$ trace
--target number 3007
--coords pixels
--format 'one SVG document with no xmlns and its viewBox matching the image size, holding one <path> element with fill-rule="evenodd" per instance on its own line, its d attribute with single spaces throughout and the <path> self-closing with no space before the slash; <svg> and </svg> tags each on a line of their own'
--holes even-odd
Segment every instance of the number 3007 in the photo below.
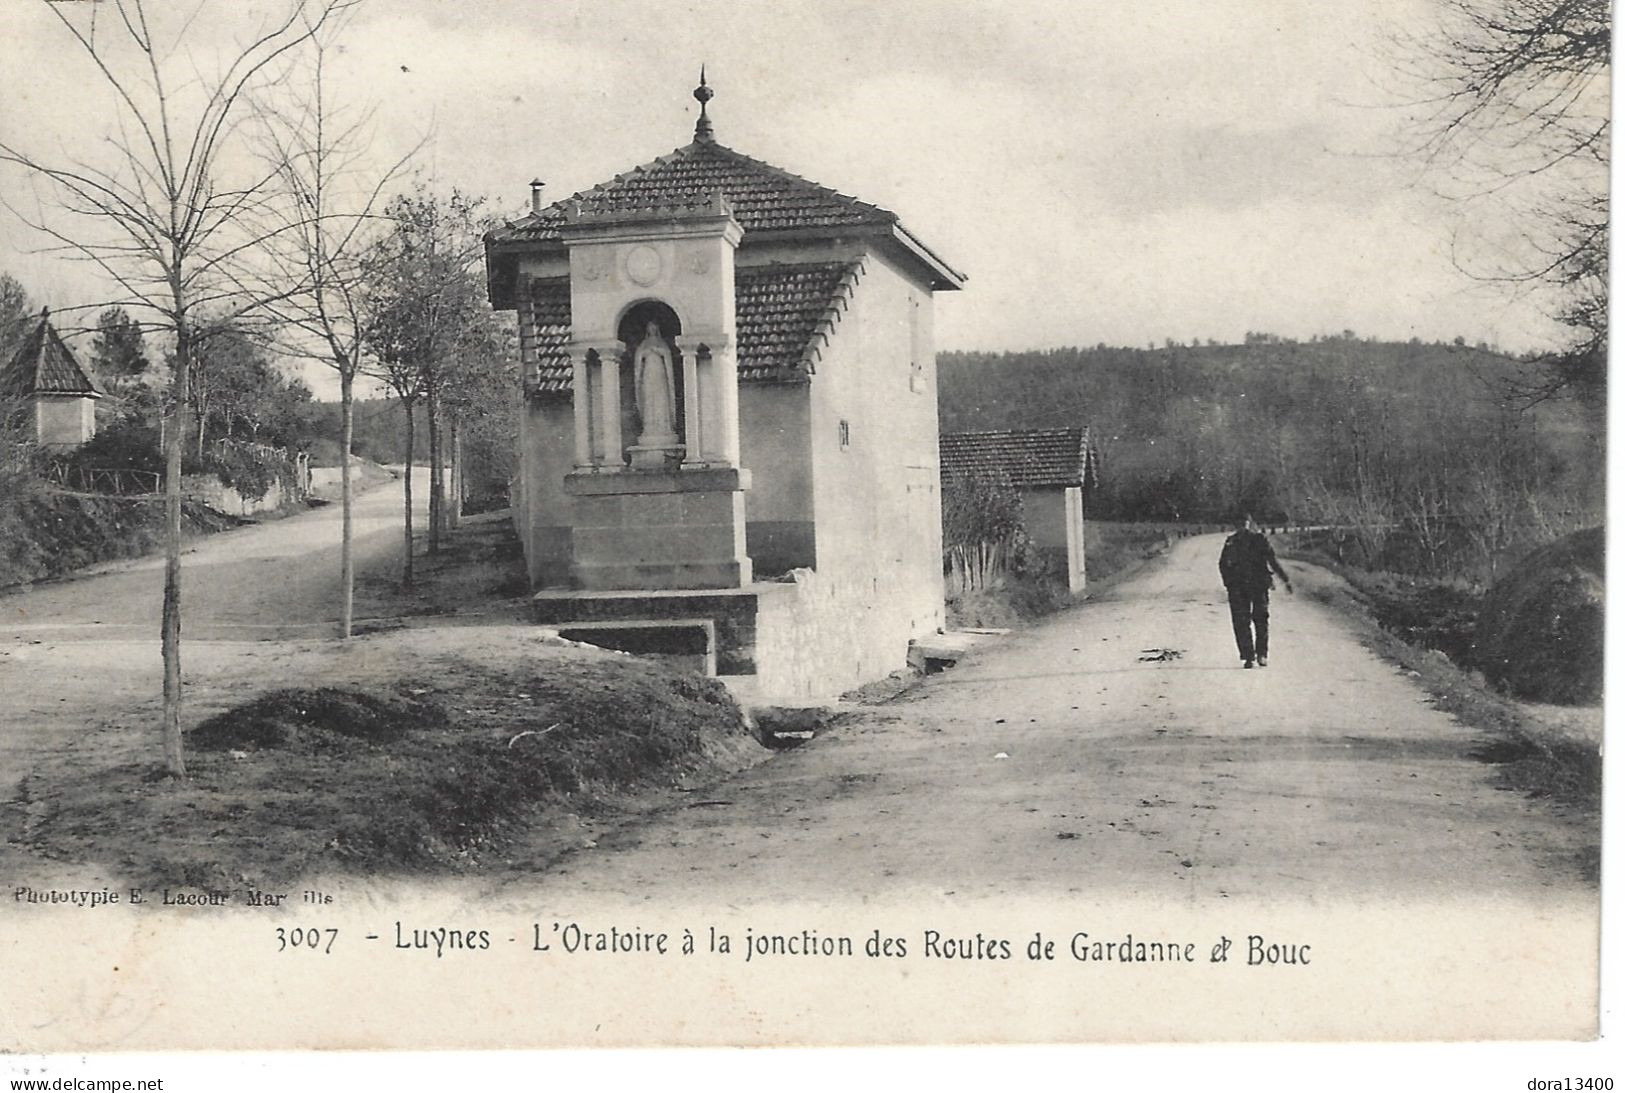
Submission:
<svg viewBox="0 0 1625 1093">
<path fill-rule="evenodd" d="M 278 952 L 294 949 L 302 949 L 330 953 L 339 931 L 335 928 L 294 928 L 276 927 L 276 934 Z"/>
</svg>

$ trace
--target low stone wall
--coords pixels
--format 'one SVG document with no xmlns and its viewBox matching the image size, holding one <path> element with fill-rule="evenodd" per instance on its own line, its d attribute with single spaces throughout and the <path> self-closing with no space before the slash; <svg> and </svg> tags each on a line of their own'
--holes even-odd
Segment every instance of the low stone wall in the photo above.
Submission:
<svg viewBox="0 0 1625 1093">
<path fill-rule="evenodd" d="M 783 581 L 751 585 L 757 596 L 755 647 L 756 677 L 752 688 L 760 697 L 786 701 L 827 701 L 855 688 L 882 678 L 907 666 L 908 640 L 872 620 L 870 607 L 809 569 L 796 569 Z"/>
<path fill-rule="evenodd" d="M 245 498 L 234 488 L 226 485 L 212 474 L 182 476 L 182 489 L 185 496 L 229 515 L 248 516 L 279 508 L 288 500 L 281 482 L 273 483 L 263 498 L 252 500 Z"/>
<path fill-rule="evenodd" d="M 754 675 L 758 598 L 753 588 L 703 591 L 545 591 L 535 594 L 530 604 L 533 621 L 564 631 L 598 626 L 610 631 L 634 623 L 656 631 L 664 621 L 674 630 L 687 630 L 698 624 L 708 625 L 714 652 L 713 669 L 720 676 Z M 596 641 L 589 633 L 579 633 L 574 639 L 621 648 L 617 641 Z"/>
<path fill-rule="evenodd" d="M 697 628 L 709 637 L 708 668 L 749 700 L 800 703 L 827 701 L 907 666 L 908 642 L 895 628 L 880 626 L 853 592 L 845 595 L 811 570 L 797 569 L 784 581 L 754 583 L 743 589 L 699 591 L 599 592 L 562 590 L 537 592 L 532 599 L 531 618 L 574 639 L 630 651 L 678 654 Z"/>
</svg>

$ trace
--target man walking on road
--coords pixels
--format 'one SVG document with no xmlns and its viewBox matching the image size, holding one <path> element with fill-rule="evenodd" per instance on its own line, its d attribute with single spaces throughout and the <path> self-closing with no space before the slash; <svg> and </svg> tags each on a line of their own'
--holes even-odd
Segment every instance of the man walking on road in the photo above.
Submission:
<svg viewBox="0 0 1625 1093">
<path fill-rule="evenodd" d="M 1293 591 L 1290 580 L 1278 560 L 1267 538 L 1254 525 L 1250 514 L 1241 514 L 1235 521 L 1235 531 L 1226 539 L 1219 561 L 1220 574 L 1226 589 L 1238 652 L 1246 669 L 1267 666 L 1269 649 L 1269 592 L 1273 584 L 1271 573 L 1279 575 L 1288 593 Z"/>
</svg>

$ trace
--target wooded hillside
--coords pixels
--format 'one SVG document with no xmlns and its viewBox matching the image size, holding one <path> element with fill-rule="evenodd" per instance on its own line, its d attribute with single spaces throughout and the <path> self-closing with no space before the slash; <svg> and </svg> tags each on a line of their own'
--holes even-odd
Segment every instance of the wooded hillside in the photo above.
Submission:
<svg viewBox="0 0 1625 1093">
<path fill-rule="evenodd" d="M 1091 507 L 1100 518 L 1216 521 L 1243 507 L 1264 520 L 1337 524 L 1354 528 L 1373 563 L 1395 529 L 1403 529 L 1408 558 L 1402 568 L 1443 573 L 1459 568 L 1452 557 L 1468 551 L 1486 561 L 1528 539 L 1602 520 L 1603 423 L 1601 414 L 1571 400 L 1521 407 L 1505 397 L 1510 385 L 1539 364 L 1464 344 L 1377 342 L 1346 335 L 1298 343 L 1259 333 L 1242 345 L 1168 346 L 1161 349 L 1075 348 L 1013 353 L 944 353 L 939 356 L 942 431 L 1090 425 L 1103 455 L 1103 484 Z"/>
</svg>

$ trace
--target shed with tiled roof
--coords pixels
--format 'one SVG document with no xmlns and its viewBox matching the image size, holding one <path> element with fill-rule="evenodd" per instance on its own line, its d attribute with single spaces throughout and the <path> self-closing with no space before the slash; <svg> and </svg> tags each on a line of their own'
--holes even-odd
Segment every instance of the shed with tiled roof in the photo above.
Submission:
<svg viewBox="0 0 1625 1093">
<path fill-rule="evenodd" d="M 95 401 L 104 395 L 53 326 L 47 309 L 0 374 L 0 399 L 23 404 L 31 417 L 35 441 L 43 446 L 58 447 L 79 445 L 95 435 Z"/>
<path fill-rule="evenodd" d="M 1087 426 L 1061 428 L 970 432 L 943 435 L 940 440 L 940 473 L 944 492 L 965 488 L 967 479 L 994 479 L 1021 492 L 1024 527 L 1039 551 L 1050 556 L 1058 571 L 1065 571 L 1071 592 L 1083 592 L 1087 581 L 1084 542 L 1084 521 L 1089 497 L 1099 484 L 1100 458 Z"/>
<path fill-rule="evenodd" d="M 941 437 L 941 472 L 945 479 L 952 476 L 1000 476 L 1019 488 L 1060 487 L 1082 487 L 1091 489 L 1098 484 L 1099 457 L 1086 426 L 1027 430 L 1003 430 L 946 434 Z"/>
</svg>

